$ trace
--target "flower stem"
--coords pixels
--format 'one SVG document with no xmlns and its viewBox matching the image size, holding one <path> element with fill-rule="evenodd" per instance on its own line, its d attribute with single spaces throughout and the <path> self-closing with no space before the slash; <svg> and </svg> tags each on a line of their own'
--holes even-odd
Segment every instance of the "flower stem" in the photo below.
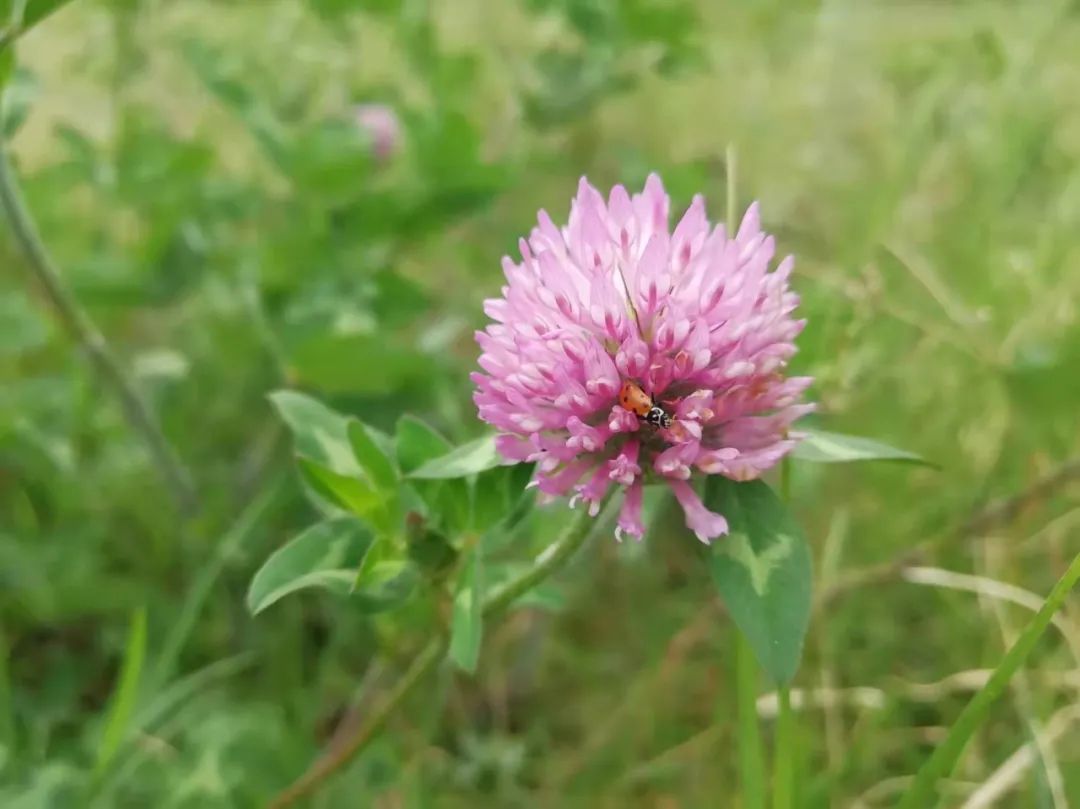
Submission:
<svg viewBox="0 0 1080 809">
<path fill-rule="evenodd" d="M 918 809 L 933 805 L 933 796 L 937 780 L 951 772 L 956 765 L 968 741 L 989 714 L 990 708 L 1004 691 L 1012 677 L 1025 661 L 1070 591 L 1080 579 L 1080 554 L 1077 555 L 1044 601 L 1042 608 L 1030 620 L 1021 634 L 999 663 L 984 686 L 973 696 L 950 729 L 945 739 L 918 771 L 914 781 L 899 804 L 899 809 Z"/>
<path fill-rule="evenodd" d="M 27 267 L 36 280 L 56 318 L 82 348 L 96 372 L 117 397 L 126 418 L 132 428 L 145 442 L 155 466 L 171 492 L 181 514 L 192 517 L 197 508 L 197 495 L 187 471 L 177 458 L 151 412 L 111 351 L 104 337 L 64 285 L 58 270 L 48 253 L 24 201 L 4 144 L 0 142 L 0 204 L 16 242 L 24 255 Z"/>
<path fill-rule="evenodd" d="M 329 751 L 295 782 L 275 797 L 269 804 L 269 809 L 281 809 L 292 805 L 301 798 L 317 789 L 325 780 L 350 761 L 376 737 L 390 716 L 410 692 L 436 665 L 443 657 L 448 644 L 448 638 L 445 633 L 441 633 L 429 640 L 413 660 L 405 674 L 401 677 L 385 700 L 375 708 L 366 722 L 362 723 L 355 732 L 335 749 Z"/>
<path fill-rule="evenodd" d="M 483 614 L 485 618 L 496 617 L 506 610 L 512 603 L 539 584 L 567 561 L 585 542 L 591 533 L 590 529 L 600 524 L 599 519 L 594 520 L 583 507 L 581 514 L 577 515 L 557 541 L 546 548 L 533 566 L 519 576 L 493 591 L 485 600 Z"/>
<path fill-rule="evenodd" d="M 779 707 L 775 731 L 774 782 L 773 805 L 774 809 L 789 809 L 793 805 L 795 761 L 794 725 L 790 699 L 790 688 L 784 684 L 778 688 Z"/>
<path fill-rule="evenodd" d="M 787 684 L 780 684 L 777 689 L 778 703 L 778 712 L 775 730 L 775 740 L 773 770 L 773 809 L 789 809 L 793 804 L 795 784 L 795 757 L 796 753 L 795 730 L 795 718 L 791 709 L 790 690 Z M 784 457 L 780 465 L 780 495 L 784 502 L 789 503 L 791 498 L 791 462 L 789 457 Z"/>
<path fill-rule="evenodd" d="M 738 753 L 740 771 L 742 802 L 743 809 L 765 809 L 765 762 L 756 704 L 758 695 L 758 665 L 753 651 L 742 632 L 736 629 L 736 670 Z"/>
<path fill-rule="evenodd" d="M 408 695 L 443 658 L 450 641 L 445 631 L 439 631 L 421 650 L 387 696 L 355 731 L 314 763 L 311 768 L 270 802 L 267 809 L 284 809 L 318 789 L 327 779 L 348 763 L 377 737 L 390 717 Z M 560 568 L 585 542 L 602 520 L 595 520 L 583 509 L 573 519 L 558 539 L 543 552 L 535 565 L 491 594 L 484 602 L 483 613 L 485 617 L 497 617 L 515 601 Z"/>
</svg>

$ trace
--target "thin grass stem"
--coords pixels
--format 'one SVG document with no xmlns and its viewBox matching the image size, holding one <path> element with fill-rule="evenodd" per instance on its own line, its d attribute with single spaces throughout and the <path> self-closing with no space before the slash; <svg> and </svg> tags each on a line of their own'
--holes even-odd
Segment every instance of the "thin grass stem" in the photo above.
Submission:
<svg viewBox="0 0 1080 809">
<path fill-rule="evenodd" d="M 0 143 L 0 205 L 17 245 L 24 255 L 26 267 L 44 294 L 44 298 L 58 321 L 82 349 L 96 373 L 118 399 L 127 422 L 145 443 L 154 465 L 170 491 L 181 514 L 190 518 L 198 509 L 198 499 L 190 476 L 161 430 L 155 417 L 111 350 L 103 335 L 64 284 L 59 271 L 48 252 L 24 200 L 4 143 Z"/>
<path fill-rule="evenodd" d="M 933 805 L 935 789 L 938 781 L 953 771 L 970 739 L 987 718 L 994 703 L 1003 693 L 1011 679 L 1024 663 L 1070 591 L 1080 579 L 1080 555 L 1078 553 L 1044 602 L 1038 613 L 1030 619 L 1018 638 L 998 664 L 985 685 L 974 695 L 950 729 L 946 737 L 920 769 L 899 805 L 899 809 L 919 809 Z"/>
</svg>

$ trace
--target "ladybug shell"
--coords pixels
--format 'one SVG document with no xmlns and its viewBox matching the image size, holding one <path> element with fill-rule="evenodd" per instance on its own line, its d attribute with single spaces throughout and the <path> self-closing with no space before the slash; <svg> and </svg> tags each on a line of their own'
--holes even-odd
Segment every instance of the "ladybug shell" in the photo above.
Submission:
<svg viewBox="0 0 1080 809">
<path fill-rule="evenodd" d="M 642 418 L 646 418 L 654 407 L 652 399 L 634 382 L 628 380 L 623 382 L 619 396 L 620 406 Z"/>
</svg>

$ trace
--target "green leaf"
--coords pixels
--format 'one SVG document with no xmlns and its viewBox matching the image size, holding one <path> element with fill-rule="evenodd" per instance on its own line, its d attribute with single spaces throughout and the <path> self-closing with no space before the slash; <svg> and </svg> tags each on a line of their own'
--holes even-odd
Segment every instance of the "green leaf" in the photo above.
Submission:
<svg viewBox="0 0 1080 809">
<path fill-rule="evenodd" d="M 405 535 L 407 555 L 422 572 L 433 579 L 439 579 L 449 570 L 456 560 L 458 555 L 457 551 L 443 533 L 432 528 L 424 516 L 414 511 L 407 514 L 405 520 Z"/>
<path fill-rule="evenodd" d="M 412 595 L 420 579 L 416 566 L 405 558 L 385 558 L 371 565 L 363 565 L 361 574 L 355 581 L 356 588 L 353 597 L 361 609 L 370 613 L 384 611 L 398 607 Z"/>
<path fill-rule="evenodd" d="M 425 325 L 432 322 L 433 301 L 420 284 L 392 270 L 384 270 L 374 275 L 372 279 L 374 295 L 371 304 L 374 311 L 378 313 L 379 326 L 383 329 L 398 329 L 411 325 L 421 318 L 425 318 Z M 368 188 L 364 187 L 364 192 L 368 193 Z"/>
<path fill-rule="evenodd" d="M 112 697 L 109 714 L 97 752 L 94 773 L 98 777 L 105 771 L 117 753 L 127 734 L 129 723 L 137 701 L 139 685 L 146 653 L 147 625 L 145 608 L 139 608 L 133 614 L 128 635 L 123 662 L 117 684 Z"/>
<path fill-rule="evenodd" d="M 284 127 L 263 99 L 254 94 L 242 81 L 243 66 L 229 53 L 213 48 L 200 39 L 192 38 L 183 43 L 181 53 L 196 76 L 224 107 L 232 112 L 246 126 L 252 137 L 272 162 L 282 168 L 286 163 Z"/>
<path fill-rule="evenodd" d="M 15 65 L 14 48 L 7 44 L 0 52 L 0 93 L 2 95 L 14 71 Z"/>
<path fill-rule="evenodd" d="M 0 4 L 0 23 L 6 27 L 0 38 L 0 46 L 7 48 L 12 35 L 10 28 L 18 25 L 17 35 L 24 34 L 62 7 L 68 4 L 72 0 L 26 0 L 23 10 L 21 20 L 14 19 L 14 11 L 17 7 L 18 0 L 3 0 Z"/>
<path fill-rule="evenodd" d="M 4 90 L 2 127 L 4 138 L 12 139 L 26 121 L 33 103 L 38 98 L 38 83 L 33 73 L 21 67 L 14 67 L 10 49 L 0 55 L 0 86 Z"/>
<path fill-rule="evenodd" d="M 385 510 L 386 496 L 372 487 L 368 482 L 359 477 L 339 474 L 330 469 L 307 458 L 299 458 L 298 463 L 304 480 L 319 497 L 331 505 L 363 519 L 379 518 L 381 523 Z"/>
<path fill-rule="evenodd" d="M 463 670 L 470 673 L 475 672 L 479 656 L 483 632 L 482 614 L 484 595 L 484 576 L 481 540 L 474 547 L 462 576 L 454 599 L 451 629 L 450 654 L 454 662 Z"/>
<path fill-rule="evenodd" d="M 414 347 L 395 344 L 390 334 L 382 332 L 364 333 L 339 333 L 329 327 L 320 333 L 306 336 L 302 339 L 287 340 L 286 352 L 288 364 L 297 379 L 305 385 L 333 393 L 374 395 L 394 393 L 411 384 L 421 385 L 431 378 L 434 368 L 431 358 L 419 353 Z M 357 357 L 369 357 L 376 361 L 357 362 Z"/>
<path fill-rule="evenodd" d="M 464 477 L 499 466 L 502 461 L 495 448 L 495 436 L 489 435 L 457 447 L 446 454 L 425 463 L 410 473 L 409 477 L 420 479 L 444 479 Z"/>
<path fill-rule="evenodd" d="M 485 532 L 502 523 L 509 531 L 527 514 L 534 501 L 534 493 L 526 488 L 533 471 L 533 464 L 522 463 L 511 466 L 501 466 L 478 473 L 473 486 L 470 528 L 477 533 Z"/>
<path fill-rule="evenodd" d="M 355 571 L 372 545 L 371 532 L 359 521 L 350 517 L 339 517 L 319 523 L 309 528 L 272 554 L 253 577 L 247 596 L 247 607 L 252 614 L 257 614 L 287 595 L 308 588 L 321 588 L 340 595 L 347 595 L 352 588 Z"/>
<path fill-rule="evenodd" d="M 331 119 L 308 126 L 293 135 L 284 150 L 285 170 L 291 177 L 298 193 L 316 195 L 328 205 L 346 204 L 365 188 L 364 178 L 369 173 L 372 163 L 371 144 L 362 129 L 349 119 L 339 120 Z"/>
<path fill-rule="evenodd" d="M 409 486 L 404 487 L 401 494 L 414 493 L 422 504 L 421 508 L 436 525 L 450 536 L 456 536 L 468 528 L 471 504 L 468 480 L 464 478 L 443 480 L 412 480 Z M 445 455 L 453 449 L 453 445 L 430 426 L 415 417 L 405 415 L 396 424 L 395 452 L 401 472 L 407 476 L 426 462 Z"/>
<path fill-rule="evenodd" d="M 345 417 L 311 397 L 294 391 L 282 390 L 269 394 L 270 400 L 293 433 L 297 452 L 340 474 L 355 475 L 362 473 L 349 441 L 347 427 L 348 421 Z"/>
<path fill-rule="evenodd" d="M 811 605 L 811 555 L 803 533 L 778 496 L 761 480 L 737 483 L 718 476 L 709 476 L 704 500 L 709 508 L 724 515 L 729 522 L 730 534 L 713 542 L 710 548 L 709 561 L 712 577 L 735 623 L 746 637 L 764 669 L 781 685 L 789 683 L 798 666 L 809 621 Z"/>
<path fill-rule="evenodd" d="M 380 488 L 390 491 L 395 491 L 398 483 L 398 474 L 391 460 L 373 438 L 370 429 L 358 420 L 350 419 L 347 424 L 347 433 L 355 457 L 370 481 Z"/>
<path fill-rule="evenodd" d="M 447 454 L 452 448 L 452 444 L 426 423 L 410 415 L 405 415 L 397 421 L 395 437 L 395 449 L 398 464 L 404 474 L 409 474 L 427 461 Z"/>
<path fill-rule="evenodd" d="M 471 486 L 471 508 L 469 527 L 473 532 L 482 533 L 496 525 L 508 512 L 507 479 L 507 469 L 497 467 L 477 474 Z"/>
<path fill-rule="evenodd" d="M 793 450 L 792 457 L 801 460 L 822 463 L 837 463 L 873 460 L 887 460 L 900 461 L 931 466 L 935 465 L 916 454 L 887 445 L 871 439 L 807 428 L 800 430 L 807 435 Z"/>
</svg>

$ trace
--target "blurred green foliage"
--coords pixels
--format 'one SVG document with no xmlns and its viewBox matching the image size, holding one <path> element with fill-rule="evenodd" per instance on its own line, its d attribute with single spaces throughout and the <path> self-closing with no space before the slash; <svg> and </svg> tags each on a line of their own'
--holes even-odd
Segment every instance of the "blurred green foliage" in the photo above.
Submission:
<svg viewBox="0 0 1080 809">
<path fill-rule="evenodd" d="M 757 198 L 782 251 L 797 254 L 796 282 L 808 320 L 795 370 L 814 374 L 823 427 L 883 438 L 942 467 L 795 465 L 792 501 L 813 547 L 817 592 L 929 539 L 942 539 L 924 562 L 1045 592 L 1077 547 L 1075 485 L 1057 488 L 984 536 L 955 538 L 954 531 L 986 500 L 1015 494 L 1079 450 L 1080 262 L 1080 20 L 1071 4 L 704 3 L 687 0 L 349 1 L 79 0 L 46 18 L 12 47 L 3 122 L 31 210 L 73 293 L 102 329 L 195 478 L 203 506 L 197 521 L 180 522 L 139 438 L 49 310 L 6 232 L 0 250 L 0 806 L 101 806 L 240 807 L 259 805 L 306 768 L 341 719 L 390 684 L 432 620 L 471 622 L 469 607 L 427 598 L 377 614 L 315 589 L 247 614 L 248 583 L 261 562 L 314 522 L 341 528 L 342 468 L 278 417 L 308 393 L 332 408 L 330 428 L 351 451 L 348 417 L 361 420 L 401 476 L 482 434 L 470 398 L 482 299 L 501 287 L 499 264 L 542 207 L 563 218 L 578 177 L 635 185 L 657 169 L 680 204 L 702 191 L 721 219 L 726 144 L 739 147 L 741 196 Z M 731 623 L 715 600 L 697 546 L 659 512 L 645 544 L 594 543 L 583 561 L 532 597 L 535 608 L 484 629 L 483 646 L 454 652 L 475 677 L 446 666 L 316 806 L 737 806 Z M 894 577 L 830 600 L 815 613 L 797 688 L 879 688 L 880 702 L 799 712 L 801 806 L 890 805 L 892 779 L 912 773 L 966 697 L 954 679 L 926 692 L 913 686 L 992 665 L 1026 612 L 963 592 L 927 588 Z M 510 507 L 514 471 L 493 470 L 479 481 L 415 478 L 416 501 L 394 504 L 410 569 L 432 578 Z M 954 787 L 969 792 L 1030 737 L 1030 719 L 1045 721 L 1073 701 L 1071 647 L 1055 638 L 1040 647 L 1028 680 L 977 738 Z M 1080 733 L 1069 725 L 1000 805 L 1051 806 L 1057 772 L 1070 802 L 1080 802 Z M 491 583 L 510 575 L 566 521 L 559 506 L 531 511 L 470 576 Z M 401 149 L 381 160 L 354 119 L 356 103 L 388 104 L 402 123 Z M 355 545 L 329 570 L 353 569 Z"/>
</svg>

